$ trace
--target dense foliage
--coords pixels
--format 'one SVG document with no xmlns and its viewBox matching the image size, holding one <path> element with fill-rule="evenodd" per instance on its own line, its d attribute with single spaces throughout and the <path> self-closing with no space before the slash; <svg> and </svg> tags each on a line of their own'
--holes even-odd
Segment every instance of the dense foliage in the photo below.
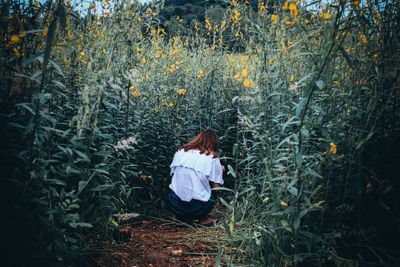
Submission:
<svg viewBox="0 0 400 267">
<path fill-rule="evenodd" d="M 118 226 L 112 214 L 129 210 L 164 216 L 165 195 L 169 181 L 169 164 L 176 149 L 205 127 L 215 128 L 221 137 L 220 155 L 227 168 L 226 185 L 221 201 L 227 209 L 223 227 L 238 251 L 247 251 L 248 259 L 239 259 L 234 255 L 225 255 L 228 261 L 271 266 L 315 265 L 354 266 L 361 264 L 394 265 L 399 262 L 395 237 L 399 230 L 399 183 L 394 169 L 399 157 L 399 82 L 399 1 L 295 1 L 237 1 L 225 2 L 187 1 L 183 6 L 173 1 L 155 2 L 145 5 L 132 1 L 95 1 L 84 7 L 60 0 L 34 4 L 23 1 L 1 1 L 1 137 L 3 211 L 6 216 L 7 243 L 4 249 L 14 266 L 34 265 L 77 264 L 85 253 L 89 253 L 94 240 L 112 238 L 112 230 Z M 176 18 L 176 9 L 195 9 L 201 5 L 204 9 L 193 18 L 184 11 Z"/>
</svg>

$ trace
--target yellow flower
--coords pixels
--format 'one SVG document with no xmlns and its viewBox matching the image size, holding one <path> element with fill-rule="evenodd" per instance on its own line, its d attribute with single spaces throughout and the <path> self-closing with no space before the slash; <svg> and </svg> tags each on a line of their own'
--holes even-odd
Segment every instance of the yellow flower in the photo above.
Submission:
<svg viewBox="0 0 400 267">
<path fill-rule="evenodd" d="M 376 53 L 372 55 L 372 59 L 374 62 L 378 62 L 379 60 L 379 55 L 380 54 Z"/>
<path fill-rule="evenodd" d="M 249 79 L 245 79 L 243 82 L 244 87 L 246 88 L 250 87 L 250 80 Z"/>
<path fill-rule="evenodd" d="M 205 27 L 209 32 L 212 28 L 212 26 L 210 21 L 209 18 L 206 18 L 205 21 Z"/>
<path fill-rule="evenodd" d="M 16 58 L 20 58 L 22 55 L 21 51 L 18 49 L 14 47 L 12 50 Z"/>
<path fill-rule="evenodd" d="M 133 97 L 135 98 L 139 98 L 140 94 L 137 90 L 134 90 L 132 93 Z"/>
<path fill-rule="evenodd" d="M 202 78 L 205 77 L 205 71 L 203 69 L 199 69 L 201 70 L 198 70 L 197 76 L 198 78 Z"/>
<path fill-rule="evenodd" d="M 332 15 L 326 12 L 323 13 L 321 13 L 320 16 L 322 19 L 327 20 L 331 19 L 332 16 L 330 16 Z"/>
<path fill-rule="evenodd" d="M 373 8 L 372 12 L 374 17 L 377 22 L 380 22 L 381 21 L 381 17 L 379 13 L 375 10 Z"/>
<path fill-rule="evenodd" d="M 143 52 L 142 51 L 142 48 L 136 48 L 136 52 L 139 53 Z"/>
<path fill-rule="evenodd" d="M 176 70 L 176 66 L 177 65 L 173 64 L 171 65 L 167 68 L 167 72 L 172 73 Z"/>
<path fill-rule="evenodd" d="M 360 44 L 364 45 L 364 46 L 368 43 L 368 39 L 365 35 L 361 34 L 359 34 Z"/>
<path fill-rule="evenodd" d="M 269 59 L 268 62 L 269 65 L 271 65 L 275 62 L 274 61 L 273 59 Z"/>
<path fill-rule="evenodd" d="M 232 20 L 234 23 L 238 23 L 240 19 L 241 13 L 239 10 L 233 10 Z"/>
<path fill-rule="evenodd" d="M 272 14 L 271 17 L 271 19 L 274 23 L 277 22 L 278 18 L 278 15 Z"/>
<path fill-rule="evenodd" d="M 360 1 L 361 0 L 352 0 L 352 3 L 355 5 L 359 5 Z"/>
<path fill-rule="evenodd" d="M 258 8 L 259 14 L 260 12 L 263 17 L 263 13 L 265 13 L 267 9 L 267 7 L 264 2 L 261 2 L 261 0 L 258 4 Z"/>
<path fill-rule="evenodd" d="M 223 30 L 225 30 L 227 22 L 225 21 L 227 20 L 223 20 L 220 25 L 220 29 Z"/>
<path fill-rule="evenodd" d="M 289 8 L 289 3 L 287 0 L 282 7 L 281 9 L 284 10 L 288 10 Z"/>
<path fill-rule="evenodd" d="M 231 3 L 232 6 L 235 7 L 239 6 L 239 2 L 235 0 L 232 0 Z"/>
<path fill-rule="evenodd" d="M 82 58 L 83 57 L 86 55 L 85 52 L 81 51 L 83 52 L 80 52 L 79 56 Z"/>
<path fill-rule="evenodd" d="M 334 80 L 333 83 L 336 88 L 338 88 L 340 86 L 340 82 L 338 80 Z"/>
<path fill-rule="evenodd" d="M 330 152 L 333 156 L 334 155 L 337 153 L 337 147 L 335 143 L 330 143 Z"/>
<path fill-rule="evenodd" d="M 235 34 L 235 37 L 241 37 L 242 38 L 243 37 L 243 33 L 241 31 L 237 31 Z"/>
<path fill-rule="evenodd" d="M 294 22 L 292 22 L 287 20 L 286 19 L 284 23 L 289 27 L 293 27 L 294 26 Z"/>
<path fill-rule="evenodd" d="M 289 7 L 290 13 L 293 17 L 297 17 L 298 16 L 298 12 L 297 7 L 295 4 L 290 4 Z"/>
<path fill-rule="evenodd" d="M 235 75 L 234 78 L 235 80 L 240 82 L 241 80 L 242 82 L 242 77 L 239 73 Z"/>
<path fill-rule="evenodd" d="M 247 77 L 248 76 L 248 72 L 247 68 L 243 68 L 245 69 L 242 69 L 241 74 L 242 77 Z"/>
<path fill-rule="evenodd" d="M 16 44 L 20 42 L 20 37 L 19 36 L 14 34 L 14 35 L 11 36 L 10 40 L 12 44 Z"/>
<path fill-rule="evenodd" d="M 69 30 L 67 32 L 67 36 L 71 38 L 73 37 L 73 33 Z"/>
<path fill-rule="evenodd" d="M 181 96 L 185 95 L 187 91 L 185 90 L 187 89 L 182 89 L 184 88 L 176 90 L 177 94 Z"/>
<path fill-rule="evenodd" d="M 243 82 L 243 86 L 246 88 L 253 87 L 254 86 L 254 82 L 250 81 L 247 77 Z"/>
<path fill-rule="evenodd" d="M 174 103 L 170 101 L 166 101 L 165 103 L 165 107 L 166 106 L 171 109 L 172 109 L 176 106 L 175 105 Z"/>
<path fill-rule="evenodd" d="M 48 29 L 46 28 L 45 28 L 42 33 L 43 38 L 44 37 L 47 37 L 48 33 Z"/>
<path fill-rule="evenodd" d="M 147 62 L 147 60 L 144 56 L 141 60 L 142 65 L 143 64 L 146 64 Z"/>
<path fill-rule="evenodd" d="M 173 38 L 173 42 L 172 43 L 173 47 L 177 47 L 179 44 L 179 38 L 175 36 Z"/>
<path fill-rule="evenodd" d="M 284 201 L 280 201 L 280 206 L 285 207 L 289 206 L 288 205 L 288 203 Z"/>
</svg>

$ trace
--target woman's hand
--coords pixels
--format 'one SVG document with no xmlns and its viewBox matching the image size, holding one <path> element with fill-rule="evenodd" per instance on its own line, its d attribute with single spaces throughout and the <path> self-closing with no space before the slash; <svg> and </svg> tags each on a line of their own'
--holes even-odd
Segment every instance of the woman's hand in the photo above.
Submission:
<svg viewBox="0 0 400 267">
<path fill-rule="evenodd" d="M 221 187 L 221 184 L 219 183 L 211 182 L 211 186 L 212 188 L 216 188 Z"/>
</svg>

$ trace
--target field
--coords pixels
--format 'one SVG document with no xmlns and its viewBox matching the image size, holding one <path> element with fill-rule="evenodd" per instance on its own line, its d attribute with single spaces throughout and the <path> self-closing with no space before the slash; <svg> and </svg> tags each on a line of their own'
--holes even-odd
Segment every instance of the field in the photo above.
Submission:
<svg viewBox="0 0 400 267">
<path fill-rule="evenodd" d="M 396 166 L 400 157 L 400 79 L 399 0 L 339 1 L 188 1 L 183 7 L 198 2 L 205 7 L 204 16 L 196 19 L 174 15 L 167 21 L 162 16 L 176 1 L 155 1 L 144 3 L 136 1 L 12 1 L 0 1 L 1 23 L 0 109 L 2 210 L 4 214 L 4 262 L 10 266 L 84 266 L 99 248 L 105 252 L 119 240 L 114 235 L 129 226 L 133 228 L 131 238 L 152 236 L 151 231 L 165 235 L 158 222 L 172 220 L 165 200 L 171 178 L 169 166 L 176 150 L 202 130 L 212 127 L 220 137 L 219 155 L 226 171 L 218 209 L 219 224 L 211 229 L 198 229 L 195 248 L 209 245 L 215 232 L 220 236 L 207 260 L 211 266 L 396 266 L 400 263 L 398 239 L 400 235 L 400 186 Z M 140 213 L 156 227 L 143 234 L 137 229 L 118 220 L 118 214 Z M 188 227 L 177 234 L 185 240 L 192 229 Z M 126 248 L 121 255 L 141 257 Z M 139 240 L 138 247 L 143 248 L 145 243 Z"/>
</svg>

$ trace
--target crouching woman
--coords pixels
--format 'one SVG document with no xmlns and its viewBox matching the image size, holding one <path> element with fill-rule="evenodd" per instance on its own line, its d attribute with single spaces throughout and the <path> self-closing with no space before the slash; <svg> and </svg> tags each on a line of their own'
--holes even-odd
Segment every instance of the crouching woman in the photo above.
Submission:
<svg viewBox="0 0 400 267">
<path fill-rule="evenodd" d="M 168 197 L 170 207 L 176 216 L 180 219 L 186 221 L 198 220 L 198 223 L 207 226 L 215 224 L 216 220 L 208 216 L 215 204 L 217 198 L 216 193 L 212 188 L 220 187 L 224 183 L 223 178 L 223 168 L 218 157 L 217 149 L 218 143 L 218 137 L 215 131 L 209 129 L 201 132 L 192 140 L 180 148 L 175 154 L 171 166 L 170 164 L 172 179 L 169 186 L 170 190 Z"/>
</svg>

